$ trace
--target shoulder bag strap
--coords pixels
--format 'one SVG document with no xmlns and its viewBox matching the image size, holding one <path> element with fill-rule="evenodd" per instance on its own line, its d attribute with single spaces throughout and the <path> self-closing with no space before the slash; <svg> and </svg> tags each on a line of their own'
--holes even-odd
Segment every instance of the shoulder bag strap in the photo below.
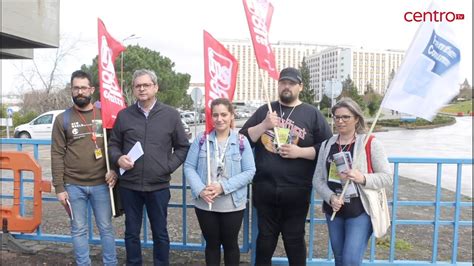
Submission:
<svg viewBox="0 0 474 266">
<path fill-rule="evenodd" d="M 371 143 L 374 137 L 373 135 L 370 135 L 368 139 L 368 141 L 365 147 L 366 152 L 367 166 L 368 173 L 373 173 L 372 163 L 371 158 Z"/>
</svg>

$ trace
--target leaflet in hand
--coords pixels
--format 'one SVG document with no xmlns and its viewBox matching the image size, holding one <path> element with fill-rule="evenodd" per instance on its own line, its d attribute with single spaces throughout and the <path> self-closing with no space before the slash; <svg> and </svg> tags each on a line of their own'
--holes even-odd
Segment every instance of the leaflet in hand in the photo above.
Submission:
<svg viewBox="0 0 474 266">
<path fill-rule="evenodd" d="M 131 158 L 132 162 L 134 162 L 141 157 L 144 153 L 140 142 L 138 140 L 133 147 L 130 150 L 127 155 Z M 123 174 L 126 170 L 122 168 L 120 168 L 119 171 L 120 171 L 120 175 L 124 175 Z"/>
<path fill-rule="evenodd" d="M 67 198 L 66 200 L 66 205 L 64 205 L 64 207 L 67 213 L 71 220 L 74 220 L 73 211 L 72 212 L 72 207 L 69 200 Z"/>
<path fill-rule="evenodd" d="M 337 172 L 340 173 L 350 170 L 352 167 L 352 160 L 351 153 L 349 152 L 340 152 L 333 155 L 333 158 L 336 165 Z"/>
</svg>

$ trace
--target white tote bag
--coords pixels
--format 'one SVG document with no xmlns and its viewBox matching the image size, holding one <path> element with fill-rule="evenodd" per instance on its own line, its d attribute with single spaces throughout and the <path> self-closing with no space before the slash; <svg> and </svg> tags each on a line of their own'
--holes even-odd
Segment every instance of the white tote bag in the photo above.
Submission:
<svg viewBox="0 0 474 266">
<path fill-rule="evenodd" d="M 384 188 L 377 190 L 369 189 L 361 187 L 364 194 L 367 199 L 369 203 L 369 207 L 368 209 L 372 224 L 373 230 L 375 237 L 380 238 L 384 236 L 387 232 L 388 228 L 389 228 L 391 223 L 389 211 L 385 189 Z"/>
</svg>

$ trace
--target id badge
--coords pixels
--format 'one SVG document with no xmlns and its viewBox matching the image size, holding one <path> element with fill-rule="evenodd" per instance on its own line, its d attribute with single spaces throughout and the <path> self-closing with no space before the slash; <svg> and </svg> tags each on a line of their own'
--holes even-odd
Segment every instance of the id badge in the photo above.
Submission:
<svg viewBox="0 0 474 266">
<path fill-rule="evenodd" d="M 346 195 L 348 195 L 350 197 L 357 197 L 358 195 L 354 182 L 350 182 L 346 191 Z"/>
<path fill-rule="evenodd" d="M 96 160 L 97 159 L 103 158 L 102 157 L 102 152 L 100 148 L 98 148 L 94 150 Z"/>
<path fill-rule="evenodd" d="M 340 178 L 337 174 L 336 165 L 334 161 L 330 164 L 330 169 L 328 175 L 328 181 L 336 183 L 341 184 L 341 182 Z"/>
</svg>

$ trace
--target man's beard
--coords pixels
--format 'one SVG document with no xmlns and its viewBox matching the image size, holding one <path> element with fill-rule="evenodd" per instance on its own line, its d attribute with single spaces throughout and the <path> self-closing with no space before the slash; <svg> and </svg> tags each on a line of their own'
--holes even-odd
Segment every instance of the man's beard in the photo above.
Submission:
<svg viewBox="0 0 474 266">
<path fill-rule="evenodd" d="M 297 97 L 289 90 L 284 90 L 280 93 L 279 97 L 281 102 L 286 104 L 290 104 L 295 101 Z M 285 93 L 287 91 L 290 93 Z"/>
<path fill-rule="evenodd" d="M 74 104 L 81 108 L 82 108 L 90 104 L 91 100 L 91 96 L 76 96 L 72 98 L 74 99 L 73 100 Z"/>
</svg>

